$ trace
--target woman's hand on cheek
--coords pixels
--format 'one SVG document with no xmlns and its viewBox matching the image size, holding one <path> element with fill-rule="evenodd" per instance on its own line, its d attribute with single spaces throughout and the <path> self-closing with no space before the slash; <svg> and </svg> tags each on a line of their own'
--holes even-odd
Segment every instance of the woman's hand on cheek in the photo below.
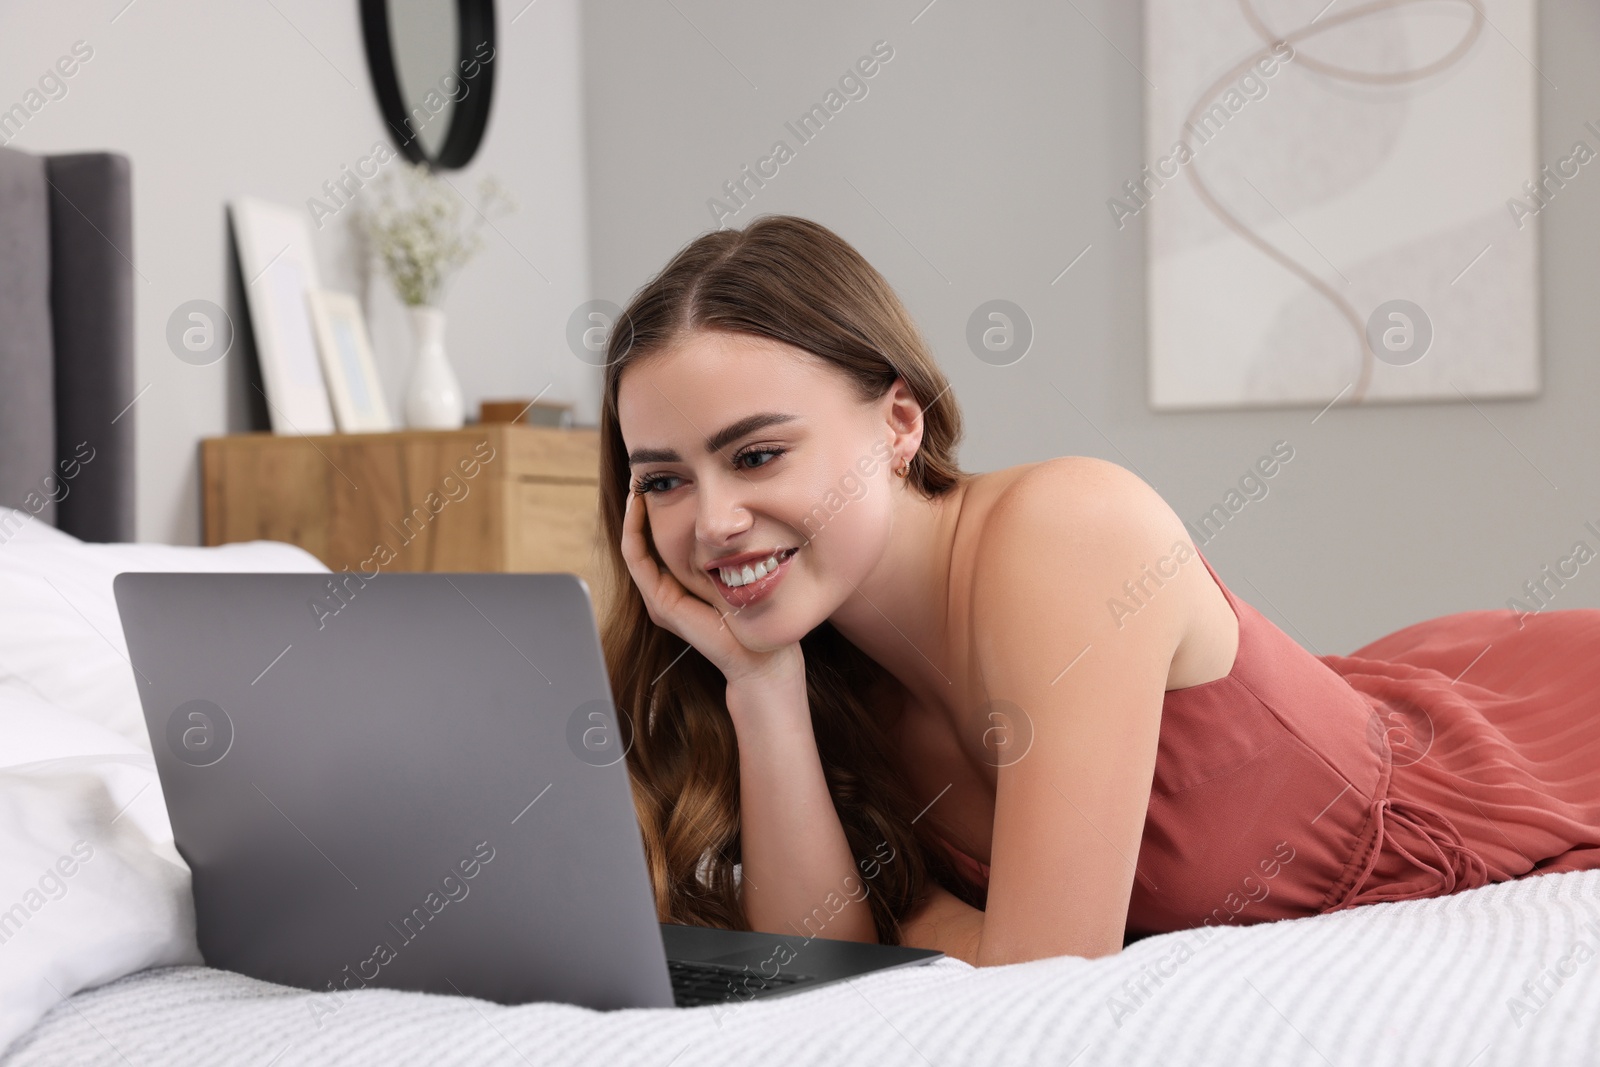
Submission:
<svg viewBox="0 0 1600 1067">
<path fill-rule="evenodd" d="M 803 678 L 803 661 L 798 643 L 769 652 L 753 652 L 740 643 L 726 623 L 724 613 L 690 591 L 652 555 L 645 536 L 646 506 L 640 495 L 628 488 L 620 550 L 629 571 L 644 600 L 651 622 L 674 633 L 697 649 L 722 672 L 731 685 L 793 669 Z"/>
</svg>

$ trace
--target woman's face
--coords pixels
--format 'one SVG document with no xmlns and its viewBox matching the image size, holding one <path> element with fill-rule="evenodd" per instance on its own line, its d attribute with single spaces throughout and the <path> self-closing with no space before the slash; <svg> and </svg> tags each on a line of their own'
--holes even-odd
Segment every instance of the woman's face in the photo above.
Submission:
<svg viewBox="0 0 1600 1067">
<path fill-rule="evenodd" d="M 909 434 L 894 421 L 897 396 L 903 413 L 909 392 L 900 381 L 880 400 L 861 404 L 843 373 L 819 358 L 783 342 L 721 331 L 697 331 L 671 348 L 643 359 L 625 370 L 618 387 L 619 426 L 631 463 L 631 486 L 643 488 L 650 531 L 661 560 L 684 587 L 722 612 L 733 635 L 752 651 L 769 651 L 797 641 L 836 610 L 866 579 L 889 546 L 896 494 L 906 490 L 893 474 L 896 442 L 906 456 L 920 443 L 921 419 Z M 726 557 L 740 557 L 737 581 L 776 551 L 793 549 L 774 574 L 737 589 L 707 566 Z M 760 416 L 765 425 L 747 425 Z"/>
</svg>

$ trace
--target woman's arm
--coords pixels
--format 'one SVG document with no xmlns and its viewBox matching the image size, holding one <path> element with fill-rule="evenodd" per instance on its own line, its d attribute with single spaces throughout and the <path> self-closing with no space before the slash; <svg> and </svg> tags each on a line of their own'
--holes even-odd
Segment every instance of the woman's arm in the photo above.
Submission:
<svg viewBox="0 0 1600 1067">
<path fill-rule="evenodd" d="M 930 880 L 928 893 L 921 904 L 902 922 L 902 943 L 908 947 L 933 949 L 976 966 L 984 921 L 984 913 L 956 897 L 936 882 Z"/>
<path fill-rule="evenodd" d="M 768 680 L 728 686 L 727 704 L 738 738 L 740 769 L 741 848 L 741 891 L 746 917 L 754 931 L 866 942 L 878 940 L 866 893 L 824 777 L 812 727 L 803 669 Z"/>
<path fill-rule="evenodd" d="M 877 939 L 866 895 L 825 780 L 811 723 L 803 653 L 798 642 L 767 652 L 751 652 L 732 635 L 721 612 L 686 590 L 655 557 L 646 542 L 647 508 L 637 492 L 628 492 L 620 550 L 653 622 L 685 639 L 722 672 L 727 681 L 726 704 L 737 735 L 741 781 L 741 895 L 747 921 L 755 931 L 873 942 Z"/>
<path fill-rule="evenodd" d="M 980 956 L 984 966 L 1067 954 L 1091 958 L 1120 953 L 1135 879 L 1150 887 L 1150 878 L 1136 867 L 1154 776 L 1166 679 L 1205 578 L 1181 520 L 1138 476 L 1105 461 L 1074 457 L 1042 464 L 1013 483 L 993 507 L 981 537 L 973 570 L 974 667 L 984 691 L 1014 703 L 1033 730 L 1026 752 L 998 769 L 987 897 Z"/>
</svg>

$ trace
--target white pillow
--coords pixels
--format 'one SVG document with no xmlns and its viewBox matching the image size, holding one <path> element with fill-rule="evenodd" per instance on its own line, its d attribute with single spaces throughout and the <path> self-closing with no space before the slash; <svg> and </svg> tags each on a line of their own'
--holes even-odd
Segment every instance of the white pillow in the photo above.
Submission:
<svg viewBox="0 0 1600 1067">
<path fill-rule="evenodd" d="M 175 846 L 112 592 L 112 579 L 124 571 L 265 571 L 324 572 L 328 569 L 304 550 L 283 543 L 253 542 L 212 548 L 83 543 L 22 512 L 0 508 L 0 963 L 0 1052 L 63 997 L 150 966 L 201 963 L 195 939 L 190 873 Z"/>
<path fill-rule="evenodd" d="M 110 730 L 147 752 L 151 751 L 112 589 L 112 581 L 118 573 L 129 571 L 248 571 L 325 572 L 329 569 L 304 549 L 280 542 L 258 541 L 203 548 L 154 544 L 95 544 L 82 542 L 22 512 L 0 508 L 0 706 L 10 697 L 26 698 Z"/>
<path fill-rule="evenodd" d="M 147 967 L 203 963 L 196 942 L 189 870 L 173 847 L 151 755 L 82 755 L 0 769 L 0 985 L 0 1051 L 10 1044 L 63 998 Z M 159 814 L 154 834 L 140 811 Z"/>
</svg>

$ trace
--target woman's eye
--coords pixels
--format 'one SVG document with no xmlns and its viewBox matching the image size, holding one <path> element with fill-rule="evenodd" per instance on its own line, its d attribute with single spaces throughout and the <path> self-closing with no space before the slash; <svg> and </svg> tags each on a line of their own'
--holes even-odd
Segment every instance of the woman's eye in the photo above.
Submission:
<svg viewBox="0 0 1600 1067">
<path fill-rule="evenodd" d="M 655 476 L 640 479 L 634 486 L 634 491 L 641 495 L 649 495 L 654 493 L 660 482 L 673 480 L 671 476 Z"/>
<path fill-rule="evenodd" d="M 735 461 L 736 465 L 743 465 L 743 470 L 755 469 L 766 465 L 771 460 L 766 460 L 760 463 L 744 465 L 744 461 L 749 457 L 763 456 L 776 457 L 783 454 L 784 450 L 776 449 L 754 448 L 739 455 Z"/>
</svg>

